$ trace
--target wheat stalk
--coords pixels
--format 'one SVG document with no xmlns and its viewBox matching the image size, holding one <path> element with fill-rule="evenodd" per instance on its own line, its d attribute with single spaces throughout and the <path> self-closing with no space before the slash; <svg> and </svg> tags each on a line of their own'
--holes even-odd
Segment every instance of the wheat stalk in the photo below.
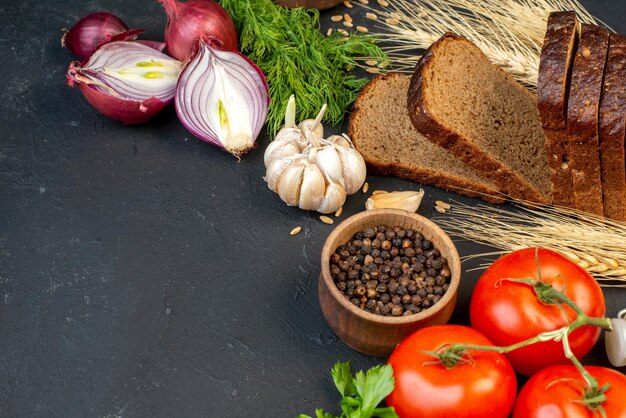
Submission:
<svg viewBox="0 0 626 418">
<path fill-rule="evenodd" d="M 415 50 L 427 48 L 446 32 L 450 31 L 464 36 L 477 45 L 493 62 L 512 74 L 523 84 L 532 89 L 536 89 L 540 53 L 546 28 L 547 18 L 552 11 L 565 10 L 575 10 L 583 23 L 598 23 L 577 0 L 392 0 L 387 8 L 377 9 L 359 3 L 355 3 L 376 12 L 379 17 L 377 27 L 382 30 L 379 37 L 384 40 L 383 49 L 389 56 L 393 66 L 393 70 L 399 72 L 412 72 L 420 56 Z"/>
<path fill-rule="evenodd" d="M 555 250 L 587 270 L 604 286 L 626 287 L 626 224 L 571 209 L 554 206 L 540 206 L 526 202 L 518 202 L 514 211 L 482 205 L 474 207 L 456 202 L 438 223 L 449 233 L 459 237 L 502 250 L 465 257 L 467 259 L 496 255 L 523 248 L 540 247 Z"/>
</svg>

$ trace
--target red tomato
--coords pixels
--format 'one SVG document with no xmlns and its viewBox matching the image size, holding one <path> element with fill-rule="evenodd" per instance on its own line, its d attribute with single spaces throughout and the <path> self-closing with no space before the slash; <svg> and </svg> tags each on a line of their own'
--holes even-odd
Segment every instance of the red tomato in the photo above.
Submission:
<svg viewBox="0 0 626 418">
<path fill-rule="evenodd" d="M 514 408 L 513 418 L 593 418 L 601 416 L 589 409 L 579 402 L 583 396 L 584 381 L 579 371 L 573 366 L 559 366 L 548 367 L 534 375 L 524 386 L 520 392 Z M 610 389 L 605 392 L 607 399 L 602 405 L 606 413 L 606 418 L 626 418 L 626 402 L 623 397 L 626 393 L 626 376 L 614 370 L 601 367 L 587 366 L 586 370 L 598 380 L 600 388 L 607 383 L 611 385 Z"/>
<path fill-rule="evenodd" d="M 436 351 L 443 346 L 455 343 L 462 343 L 484 345 L 492 345 L 488 339 L 477 331 L 468 327 L 457 325 L 442 325 L 425 328 L 414 333 L 401 342 L 391 355 L 388 362 L 394 370 L 395 384 L 394 390 L 386 399 L 387 405 L 393 406 L 400 417 L 422 418 L 448 418 L 507 417 L 511 411 L 515 400 L 517 385 L 516 376 L 510 364 L 503 355 L 495 352 L 468 350 L 471 360 L 448 369 L 440 363 L 427 364 L 438 360 L 422 351 Z"/>
<path fill-rule="evenodd" d="M 472 327 L 480 331 L 497 346 L 507 346 L 532 337 L 543 332 L 555 330 L 567 324 L 576 318 L 574 311 L 568 307 L 564 307 L 567 317 L 558 306 L 545 304 L 539 301 L 530 285 L 501 279 L 510 278 L 523 278 L 539 280 L 535 247 L 516 251 L 499 258 L 486 270 L 477 283 L 472 295 L 470 307 L 470 316 Z M 581 308 L 589 317 L 604 317 L 605 311 L 604 296 L 597 282 L 583 269 L 563 256 L 551 250 L 539 249 L 538 254 L 542 280 L 551 284 L 557 289 L 563 292 Z M 571 364 L 564 356 L 562 342 L 547 341 L 531 345 L 511 352 L 507 356 L 515 370 L 521 374 L 529 376 L 546 367 L 559 364 Z M 573 353 L 580 359 L 591 349 L 598 339 L 601 331 L 599 328 L 586 326 L 570 334 L 569 339 Z"/>
</svg>

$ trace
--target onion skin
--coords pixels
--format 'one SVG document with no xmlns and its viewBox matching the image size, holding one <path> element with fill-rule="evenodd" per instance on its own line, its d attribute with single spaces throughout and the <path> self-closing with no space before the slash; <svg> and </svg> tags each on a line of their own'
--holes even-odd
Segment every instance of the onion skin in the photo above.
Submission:
<svg viewBox="0 0 626 418">
<path fill-rule="evenodd" d="M 137 42 L 150 47 L 160 52 L 164 52 L 166 48 L 166 43 L 158 41 L 148 40 L 138 40 L 135 42 Z"/>
<path fill-rule="evenodd" d="M 136 39 L 137 35 L 144 31 L 139 29 L 129 30 L 126 24 L 115 15 L 105 12 L 98 12 L 89 14 L 82 18 L 68 31 L 63 36 L 61 41 L 62 45 L 76 55 L 79 59 L 84 60 L 89 58 L 97 48 L 106 43 L 115 40 L 132 40 Z"/>
<path fill-rule="evenodd" d="M 240 53 L 218 49 L 209 41 L 199 40 L 197 44 L 197 53 L 187 64 L 179 76 L 176 92 L 175 107 L 180 121 L 190 132 L 203 141 L 208 142 L 225 150 L 238 158 L 254 147 L 256 139 L 264 124 L 270 99 L 266 80 L 261 70 L 251 61 Z"/>
<path fill-rule="evenodd" d="M 89 103 L 98 111 L 107 117 L 128 124 L 144 123 L 153 117 L 174 99 L 178 75 L 182 68 L 182 63 L 148 46 L 135 42 L 108 42 L 95 52 L 88 61 L 81 63 L 76 61 L 71 63 L 66 76 L 68 85 L 72 87 L 77 85 Z"/>
<path fill-rule="evenodd" d="M 150 120 L 166 106 L 170 103 L 166 102 L 153 98 L 140 102 L 136 101 L 125 100 L 113 97 L 101 92 L 89 85 L 80 83 L 78 86 L 86 99 L 97 111 L 108 118 L 120 121 L 127 125 L 144 123 Z"/>
<path fill-rule="evenodd" d="M 190 0 L 183 2 L 176 0 L 157 0 L 164 8 L 168 17 L 164 37 L 168 52 L 171 56 L 185 63 L 193 55 L 196 41 L 200 39 L 207 39 L 213 36 L 219 40 L 218 44 L 224 50 L 238 51 L 238 43 L 236 30 L 233 21 L 224 8 L 212 0 Z"/>
</svg>

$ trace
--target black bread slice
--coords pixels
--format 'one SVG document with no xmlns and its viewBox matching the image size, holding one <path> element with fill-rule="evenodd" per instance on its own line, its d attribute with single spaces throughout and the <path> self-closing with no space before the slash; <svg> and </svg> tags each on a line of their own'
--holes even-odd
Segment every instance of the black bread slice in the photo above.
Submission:
<svg viewBox="0 0 626 418">
<path fill-rule="evenodd" d="M 500 68 L 492 64 L 479 48 L 463 37 L 448 33 L 433 44 L 421 58 L 412 77 L 408 97 L 409 115 L 416 129 L 435 143 L 449 150 L 458 158 L 474 168 L 483 176 L 493 181 L 499 189 L 512 197 L 542 203 L 551 201 L 551 189 L 545 144 L 545 136 L 539 119 L 536 98 Z"/>
<path fill-rule="evenodd" d="M 554 204 L 569 207 L 575 207 L 571 167 L 569 163 L 569 143 L 567 133 L 567 107 L 571 72 L 580 32 L 580 26 L 575 11 L 552 12 L 548 19 L 547 28 L 541 54 L 538 75 L 538 109 L 547 140 L 546 145 L 552 190 L 552 200 Z"/>
<path fill-rule="evenodd" d="M 569 136 L 570 156 L 575 204 L 577 209 L 602 216 L 603 210 L 599 144 L 599 108 L 610 33 L 605 29 L 594 25 L 582 24 L 580 39 L 573 66 L 568 105 L 567 131 Z"/>
<path fill-rule="evenodd" d="M 626 36 L 611 34 L 610 36 L 607 63 L 605 68 L 602 95 L 600 106 L 600 141 L 601 173 L 604 215 L 615 220 L 626 221 L 626 155 L 625 151 L 626 117 Z"/>
<path fill-rule="evenodd" d="M 481 197 L 490 202 L 502 202 L 503 198 L 498 194 L 496 186 L 491 182 L 483 178 L 473 169 L 454 157 L 450 152 L 432 143 L 416 131 L 410 121 L 406 107 L 406 98 L 410 77 L 392 73 L 374 77 L 363 89 L 356 101 L 351 115 L 348 133 L 356 148 L 364 158 L 370 172 L 386 175 L 394 175 L 470 196 Z"/>
</svg>

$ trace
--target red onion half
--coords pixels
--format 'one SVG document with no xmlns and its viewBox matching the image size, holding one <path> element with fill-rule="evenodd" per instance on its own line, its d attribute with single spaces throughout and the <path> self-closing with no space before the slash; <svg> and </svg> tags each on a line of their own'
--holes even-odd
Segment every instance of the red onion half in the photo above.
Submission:
<svg viewBox="0 0 626 418">
<path fill-rule="evenodd" d="M 120 19 L 114 15 L 106 12 L 90 13 L 82 18 L 68 31 L 63 36 L 61 41 L 62 45 L 76 55 L 79 59 L 84 60 L 88 58 L 97 48 L 103 44 L 112 41 L 133 40 L 144 30 L 138 29 L 129 30 L 126 24 Z"/>
<path fill-rule="evenodd" d="M 136 42 L 116 41 L 107 43 L 96 50 L 85 64 L 76 61 L 71 63 L 66 76 L 68 85 L 73 86 L 77 84 L 85 97 L 94 108 L 107 117 L 129 124 L 141 123 L 150 119 L 174 99 L 177 79 L 183 66 L 180 62 L 148 46 Z"/>
<path fill-rule="evenodd" d="M 168 19 L 164 37 L 170 55 L 184 62 L 193 55 L 195 42 L 201 38 L 215 37 L 220 40 L 222 49 L 236 51 L 238 47 L 237 35 L 233 21 L 226 11 L 216 2 L 212 0 L 189 0 L 182 2 L 175 0 L 157 0 L 165 9 Z"/>
<path fill-rule="evenodd" d="M 194 58 L 189 62 L 180 75 L 176 93 L 175 107 L 180 120 L 187 129 L 200 139 L 222 148 L 239 158 L 253 147 L 256 139 L 264 124 L 269 104 L 269 92 L 265 77 L 256 65 L 238 52 L 220 50 L 201 39 L 198 43 L 198 51 Z"/>
</svg>

